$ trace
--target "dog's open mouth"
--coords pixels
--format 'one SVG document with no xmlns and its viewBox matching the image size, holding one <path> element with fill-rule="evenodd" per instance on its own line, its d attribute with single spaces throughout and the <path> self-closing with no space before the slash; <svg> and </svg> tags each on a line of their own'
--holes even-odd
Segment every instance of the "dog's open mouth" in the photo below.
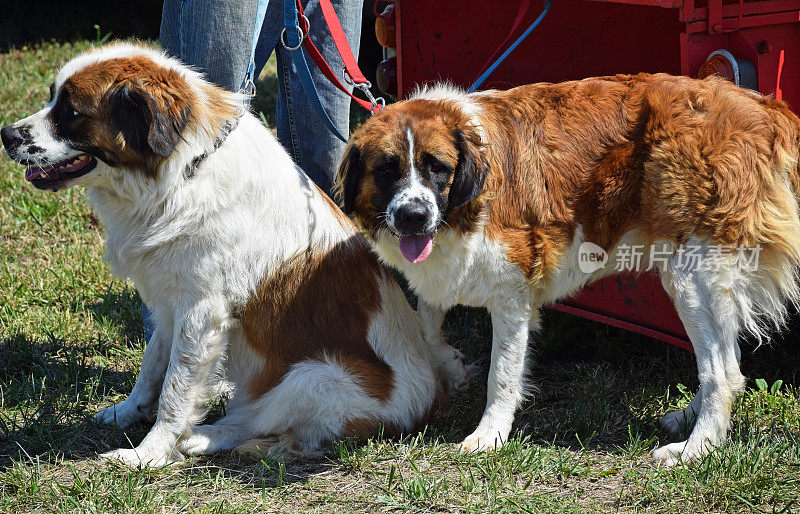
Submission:
<svg viewBox="0 0 800 514">
<path fill-rule="evenodd" d="M 433 248 L 433 238 L 429 235 L 408 235 L 399 237 L 399 247 L 402 254 L 408 261 L 415 264 L 420 263 L 428 258 Z"/>
<path fill-rule="evenodd" d="M 39 189 L 51 189 L 56 190 L 62 184 L 68 180 L 80 177 L 94 169 L 97 163 L 95 158 L 87 154 L 81 154 L 69 159 L 44 167 L 30 166 L 26 169 L 25 176 L 26 180 Z"/>
</svg>

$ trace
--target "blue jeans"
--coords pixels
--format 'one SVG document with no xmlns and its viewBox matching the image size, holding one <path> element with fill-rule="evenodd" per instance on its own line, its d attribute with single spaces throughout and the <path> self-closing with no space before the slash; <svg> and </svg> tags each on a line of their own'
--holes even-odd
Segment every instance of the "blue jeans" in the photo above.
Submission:
<svg viewBox="0 0 800 514">
<path fill-rule="evenodd" d="M 207 79 L 231 91 L 237 91 L 243 81 L 249 61 L 258 0 L 165 0 L 163 7 L 160 41 L 166 51 L 204 72 Z M 278 139 L 305 173 L 325 192 L 330 193 L 338 164 L 344 152 L 345 144 L 327 130 L 310 106 L 294 71 L 291 58 L 279 41 L 283 25 L 283 0 L 270 0 L 255 55 L 257 76 L 274 50 L 277 54 L 279 89 L 276 118 Z M 346 136 L 349 132 L 349 114 L 350 98 L 332 85 L 309 60 L 312 75 L 322 102 L 339 131 Z M 304 10 L 311 24 L 310 37 L 335 72 L 340 74 L 344 66 L 324 21 L 318 0 L 304 0 Z M 354 53 L 358 57 L 363 0 L 331 0 Z"/>
<path fill-rule="evenodd" d="M 202 71 L 207 79 L 231 91 L 238 91 L 248 68 L 258 0 L 164 0 L 159 41 L 165 51 Z M 324 191 L 330 195 L 338 164 L 344 152 L 345 144 L 327 130 L 311 107 L 299 82 L 290 56 L 279 40 L 283 25 L 283 0 L 270 0 L 255 54 L 257 77 L 274 50 L 277 55 L 279 90 L 277 102 L 276 123 L 278 139 L 305 173 Z M 321 100 L 332 120 L 342 134 L 349 134 L 350 98 L 332 85 L 309 60 L 311 72 Z M 311 24 L 310 37 L 335 72 L 339 73 L 344 66 L 325 23 L 318 1 L 303 0 L 304 10 Z M 359 49 L 363 0 L 331 0 L 356 58 Z M 153 328 L 149 310 L 143 305 L 145 340 L 149 341 Z"/>
</svg>

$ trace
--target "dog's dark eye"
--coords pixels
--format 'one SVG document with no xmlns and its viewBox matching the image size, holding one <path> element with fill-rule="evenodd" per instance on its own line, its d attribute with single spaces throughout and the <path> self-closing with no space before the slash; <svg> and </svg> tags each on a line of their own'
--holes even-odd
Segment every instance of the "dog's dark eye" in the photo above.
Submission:
<svg viewBox="0 0 800 514">
<path fill-rule="evenodd" d="M 392 160 L 387 161 L 378 163 L 375 167 L 375 173 L 380 174 L 386 175 L 394 173 L 397 169 L 397 165 L 396 161 Z"/>
<path fill-rule="evenodd" d="M 373 169 L 375 175 L 382 175 L 384 176 L 391 175 L 397 172 L 398 168 L 398 161 L 396 157 L 385 156 L 373 162 Z"/>
<path fill-rule="evenodd" d="M 71 107 L 67 107 L 65 110 L 65 115 L 66 121 L 73 121 L 85 117 L 86 115 Z"/>
<path fill-rule="evenodd" d="M 442 164 L 435 164 L 431 166 L 431 173 L 436 174 L 446 175 L 451 173 L 451 170 L 449 166 Z"/>
</svg>

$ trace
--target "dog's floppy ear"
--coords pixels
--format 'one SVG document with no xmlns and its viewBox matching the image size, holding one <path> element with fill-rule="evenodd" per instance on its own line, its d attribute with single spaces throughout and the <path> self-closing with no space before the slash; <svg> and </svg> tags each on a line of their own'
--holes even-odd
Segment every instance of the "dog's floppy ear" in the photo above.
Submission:
<svg viewBox="0 0 800 514">
<path fill-rule="evenodd" d="M 109 104 L 112 122 L 122 135 L 128 145 L 141 154 L 149 150 L 162 157 L 168 157 L 181 139 L 181 135 L 188 121 L 188 107 L 180 108 L 173 98 L 168 105 L 165 99 L 158 101 L 142 87 L 136 84 L 128 83 L 117 88 L 109 97 Z"/>
<path fill-rule="evenodd" d="M 148 149 L 148 136 L 153 117 L 149 102 L 142 92 L 128 86 L 122 86 L 114 91 L 108 98 L 111 119 L 115 127 L 121 134 L 127 146 L 142 154 Z"/>
<path fill-rule="evenodd" d="M 337 180 L 338 186 L 338 197 L 345 213 L 349 215 L 354 211 L 359 185 L 363 172 L 363 168 L 360 150 L 355 144 L 350 143 L 343 159 L 339 167 Z"/>
<path fill-rule="evenodd" d="M 458 163 L 455 170 L 448 198 L 448 210 L 454 209 L 476 198 L 481 192 L 489 170 L 489 166 L 481 149 L 480 135 L 473 129 L 458 129 L 452 132 L 459 154 Z"/>
</svg>

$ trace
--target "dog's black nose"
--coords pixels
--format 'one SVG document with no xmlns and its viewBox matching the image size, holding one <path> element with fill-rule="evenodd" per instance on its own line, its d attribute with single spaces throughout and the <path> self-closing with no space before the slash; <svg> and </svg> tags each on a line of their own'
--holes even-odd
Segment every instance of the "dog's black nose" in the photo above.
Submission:
<svg viewBox="0 0 800 514">
<path fill-rule="evenodd" d="M 429 208 L 422 202 L 417 200 L 413 200 L 404 204 L 397 209 L 394 218 L 394 224 L 397 231 L 404 235 L 419 234 L 423 233 L 431 215 Z"/>
<path fill-rule="evenodd" d="M 9 151 L 14 150 L 20 143 L 21 139 L 17 135 L 17 131 L 10 125 L 5 127 L 0 130 L 0 140 L 2 140 L 3 146 Z"/>
</svg>

